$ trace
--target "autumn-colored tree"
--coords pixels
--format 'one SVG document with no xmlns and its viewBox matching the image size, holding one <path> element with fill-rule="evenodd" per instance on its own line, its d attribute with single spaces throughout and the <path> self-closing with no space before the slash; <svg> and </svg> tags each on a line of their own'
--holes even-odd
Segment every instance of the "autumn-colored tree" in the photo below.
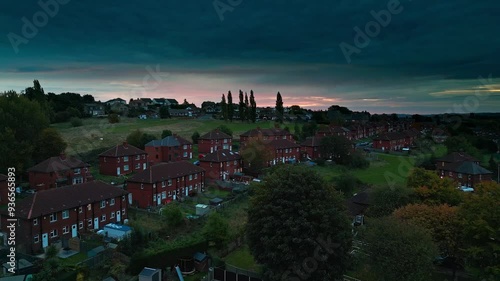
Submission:
<svg viewBox="0 0 500 281">
<path fill-rule="evenodd" d="M 500 184 L 492 182 L 484 182 L 475 186 L 475 190 L 473 194 L 468 194 L 459 210 L 459 215 L 462 219 L 462 231 L 464 236 L 465 252 L 467 264 L 477 276 L 483 280 L 500 280 Z"/>
<path fill-rule="evenodd" d="M 447 178 L 442 179 L 436 174 L 434 172 L 425 170 L 420 168 L 413 169 L 408 178 L 407 185 L 415 190 L 415 193 L 421 202 L 432 205 L 447 204 L 455 206 L 461 203 L 463 199 L 463 193 L 457 188 L 457 184 L 451 179 Z"/>
<path fill-rule="evenodd" d="M 458 214 L 459 208 L 455 206 L 450 206 L 446 204 L 437 205 L 415 204 L 411 204 L 396 210 L 393 214 L 399 220 L 420 226 L 429 231 L 434 241 L 438 247 L 441 256 L 452 258 L 457 264 L 461 264 L 463 259 L 461 248 L 463 242 L 462 237 L 462 230 L 461 221 Z M 453 270 L 454 279 L 458 267 L 454 265 Z"/>
</svg>

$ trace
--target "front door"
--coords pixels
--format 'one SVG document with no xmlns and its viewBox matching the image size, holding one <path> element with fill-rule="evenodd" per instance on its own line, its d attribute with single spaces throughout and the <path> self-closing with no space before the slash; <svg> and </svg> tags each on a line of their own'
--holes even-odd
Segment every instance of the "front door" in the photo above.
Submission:
<svg viewBox="0 0 500 281">
<path fill-rule="evenodd" d="M 76 237 L 77 235 L 77 224 L 73 224 L 72 227 L 72 237 Z"/>
<path fill-rule="evenodd" d="M 147 166 L 147 164 L 145 163 L 143 163 L 143 170 L 146 170 Z"/>
<path fill-rule="evenodd" d="M 161 196 L 159 193 L 157 196 L 157 205 L 161 205 Z"/>
<path fill-rule="evenodd" d="M 48 247 L 48 235 L 49 234 L 45 233 L 43 234 L 42 235 L 42 247 L 44 248 Z"/>
<path fill-rule="evenodd" d="M 94 229 L 99 229 L 99 218 L 94 218 Z"/>
<path fill-rule="evenodd" d="M 117 175 L 120 175 L 120 167 L 117 167 Z"/>
<path fill-rule="evenodd" d="M 116 218 L 117 222 L 121 222 L 121 213 L 122 212 L 118 211 L 116 213 Z"/>
</svg>

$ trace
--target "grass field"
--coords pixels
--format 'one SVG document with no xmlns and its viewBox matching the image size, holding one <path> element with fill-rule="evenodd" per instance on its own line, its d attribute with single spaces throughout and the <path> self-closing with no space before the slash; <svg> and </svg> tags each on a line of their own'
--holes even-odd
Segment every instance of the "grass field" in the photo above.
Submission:
<svg viewBox="0 0 500 281">
<path fill-rule="evenodd" d="M 256 263 L 247 245 L 244 246 L 236 250 L 231 253 L 224 259 L 227 264 L 246 270 L 257 272 L 259 272 L 261 268 Z"/>
<path fill-rule="evenodd" d="M 202 135 L 223 124 L 230 128 L 233 132 L 233 138 L 238 139 L 240 134 L 244 132 L 257 127 L 266 128 L 270 128 L 274 126 L 274 122 L 270 121 L 266 121 L 255 123 L 245 123 L 237 121 L 233 122 L 226 122 L 219 120 L 177 119 L 179 118 L 165 119 L 153 119 L 143 120 L 136 118 L 121 118 L 120 122 L 115 124 L 110 124 L 107 119 L 92 118 L 83 120 L 83 126 L 79 127 L 72 127 L 69 122 L 53 124 L 52 127 L 58 129 L 64 139 L 68 144 L 67 153 L 73 155 L 104 147 L 111 147 L 124 141 L 129 133 L 137 129 L 154 135 L 160 138 L 162 131 L 167 129 L 189 140 L 194 132 L 197 131 Z M 287 126 L 293 127 L 292 124 Z"/>
<path fill-rule="evenodd" d="M 388 185 L 390 181 L 396 184 L 405 184 L 409 172 L 409 168 L 413 167 L 414 163 L 412 158 L 407 156 L 399 156 L 386 154 L 372 153 L 372 155 L 369 168 L 363 170 L 359 169 L 349 170 L 341 166 L 315 166 L 311 168 L 323 176 L 325 180 L 330 181 L 344 173 L 349 172 L 365 183 L 375 185 Z"/>
</svg>

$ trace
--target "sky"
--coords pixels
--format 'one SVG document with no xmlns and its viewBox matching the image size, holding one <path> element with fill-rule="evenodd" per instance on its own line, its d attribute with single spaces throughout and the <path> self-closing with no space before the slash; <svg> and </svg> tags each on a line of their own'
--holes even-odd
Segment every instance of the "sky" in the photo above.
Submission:
<svg viewBox="0 0 500 281">
<path fill-rule="evenodd" d="M 222 94 L 231 91 L 236 102 L 239 89 L 247 93 L 254 90 L 257 106 L 274 106 L 277 92 L 282 94 L 285 106 L 297 105 L 314 109 L 324 109 L 335 104 L 359 111 L 366 110 L 373 113 L 439 113 L 498 112 L 500 107 L 500 2 L 493 0 L 474 1 L 466 0 L 341 0 L 300 1 L 296 0 L 187 0 L 183 1 L 161 0 L 42 0 L 38 1 L 19 0 L 0 2 L 0 91 L 14 90 L 19 92 L 31 85 L 34 79 L 39 80 L 45 92 L 90 94 L 102 102 L 119 96 L 124 99 L 148 97 L 176 98 L 180 103 L 185 99 L 199 105 L 205 100 L 220 101 Z"/>
</svg>

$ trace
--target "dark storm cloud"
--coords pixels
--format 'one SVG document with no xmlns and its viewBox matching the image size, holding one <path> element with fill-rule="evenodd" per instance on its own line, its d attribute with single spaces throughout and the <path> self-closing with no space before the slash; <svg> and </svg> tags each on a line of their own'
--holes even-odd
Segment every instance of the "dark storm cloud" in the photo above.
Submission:
<svg viewBox="0 0 500 281">
<path fill-rule="evenodd" d="M 7 34 L 14 33 L 22 36 L 23 16 L 32 21 L 34 14 L 43 9 L 34 1 L 21 0 L 0 4 L 0 66 L 0 73 L 48 73 L 68 70 L 81 78 L 120 76 L 120 72 L 137 73 L 138 79 L 142 78 L 145 66 L 159 64 L 170 73 L 180 75 L 199 75 L 205 77 L 220 77 L 270 86 L 311 86 L 323 96 L 349 95 L 361 100 L 387 99 L 403 95 L 410 103 L 437 98 L 427 94 L 447 90 L 465 80 L 468 88 L 479 75 L 498 77 L 500 73 L 500 39 L 497 35 L 500 24 L 500 6 L 497 1 L 489 0 L 474 2 L 465 0 L 421 1 L 401 1 L 402 12 L 392 15 L 390 22 L 357 54 L 353 54 L 349 65 L 339 46 L 342 42 L 354 45 L 355 27 L 364 29 L 366 24 L 374 20 L 371 12 L 386 9 L 389 2 L 384 0 L 338 1 L 256 1 L 244 0 L 231 11 L 225 12 L 221 22 L 211 0 L 165 1 L 148 0 L 72 1 L 59 7 L 59 12 L 47 22 L 27 44 L 19 44 L 19 54 L 14 53 Z M 450 79 L 454 84 L 443 82 Z"/>
</svg>

